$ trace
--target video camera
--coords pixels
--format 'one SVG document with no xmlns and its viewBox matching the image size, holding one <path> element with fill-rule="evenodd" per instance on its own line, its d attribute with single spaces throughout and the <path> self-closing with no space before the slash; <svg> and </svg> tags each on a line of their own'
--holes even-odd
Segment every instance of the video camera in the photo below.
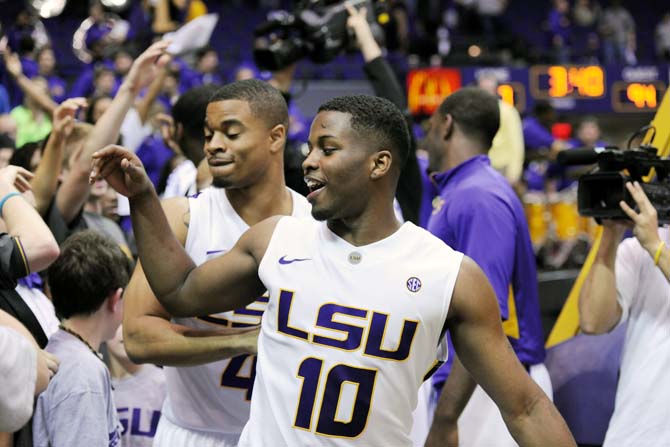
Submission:
<svg viewBox="0 0 670 447">
<path fill-rule="evenodd" d="M 322 64 L 331 61 L 344 49 L 352 50 L 354 39 L 346 25 L 349 14 L 342 0 L 301 0 L 293 13 L 282 10 L 275 11 L 268 14 L 268 20 L 258 26 L 255 30 L 256 41 L 253 55 L 256 65 L 263 70 L 275 71 L 280 70 L 305 57 L 316 63 Z M 383 42 L 383 31 L 374 17 L 384 17 L 385 1 L 359 0 L 349 0 L 350 4 L 356 8 L 367 6 L 367 17 L 377 42 Z"/>
<path fill-rule="evenodd" d="M 625 150 L 612 146 L 566 150 L 559 153 L 557 162 L 564 165 L 586 165 L 597 163 L 597 171 L 581 176 L 578 181 L 578 210 L 580 215 L 599 219 L 629 219 L 619 205 L 622 199 L 632 208 L 637 209 L 636 203 L 625 186 L 628 181 L 638 181 L 657 213 L 659 224 L 670 223 L 670 183 L 668 177 L 670 170 L 670 159 L 658 156 L 656 147 L 645 145 L 631 149 L 630 144 L 635 136 L 654 127 L 646 126 L 633 135 L 628 142 L 629 149 Z M 653 167 L 656 173 L 658 182 L 653 183 L 644 183 L 642 178 L 649 175 Z"/>
</svg>

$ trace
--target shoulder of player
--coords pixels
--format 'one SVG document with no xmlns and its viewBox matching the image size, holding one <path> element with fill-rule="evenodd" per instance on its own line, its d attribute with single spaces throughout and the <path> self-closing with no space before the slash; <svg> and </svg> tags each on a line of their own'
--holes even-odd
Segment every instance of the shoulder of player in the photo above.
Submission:
<svg viewBox="0 0 670 447">
<path fill-rule="evenodd" d="M 297 225 L 306 219 L 297 218 L 290 216 L 272 216 L 250 227 L 241 237 L 238 243 L 239 247 L 250 253 L 260 262 L 264 255 L 270 243 L 280 221 L 285 225 Z"/>
<path fill-rule="evenodd" d="M 497 306 L 493 306 L 495 310 L 484 304 L 488 302 L 482 298 L 489 295 L 495 298 L 493 290 L 484 273 L 475 261 L 464 255 L 460 265 L 459 270 L 452 297 L 451 304 L 449 310 L 449 319 L 460 321 L 474 317 L 482 312 L 497 311 Z M 488 300 L 490 305 L 492 303 L 497 304 L 496 300 Z"/>
</svg>

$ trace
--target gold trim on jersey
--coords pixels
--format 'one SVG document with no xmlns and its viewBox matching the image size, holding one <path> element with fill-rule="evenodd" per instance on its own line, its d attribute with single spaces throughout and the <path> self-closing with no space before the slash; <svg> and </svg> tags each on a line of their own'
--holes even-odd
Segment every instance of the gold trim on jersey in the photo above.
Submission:
<svg viewBox="0 0 670 447">
<path fill-rule="evenodd" d="M 310 336 L 310 332 L 290 326 L 290 317 L 293 301 L 294 296 L 295 298 L 295 291 L 281 288 L 279 291 L 277 302 L 277 332 L 283 335 L 300 340 L 304 341 L 309 343 Z M 291 300 L 286 318 L 286 327 L 305 334 L 305 337 L 301 337 L 284 332 L 280 328 L 280 313 L 279 311 L 281 307 L 282 292 L 291 293 Z"/>
<path fill-rule="evenodd" d="M 397 346 L 393 349 L 384 349 L 384 343 L 387 329 L 389 325 L 389 319 L 391 315 L 383 312 L 374 311 L 372 316 L 370 318 L 370 325 L 366 334 L 365 341 L 363 344 L 364 348 L 362 354 L 364 356 L 390 361 L 399 362 L 406 362 L 411 356 L 412 349 L 414 340 L 416 339 L 416 335 L 419 330 L 420 322 L 415 320 L 403 319 L 403 324 L 402 324 Z M 391 353 L 397 352 L 399 350 L 406 322 L 416 323 L 416 328 L 410 340 L 410 346 L 407 355 L 404 359 L 400 360 L 392 359 L 394 358 L 383 357 L 367 353 L 367 348 L 371 331 L 372 318 L 375 313 L 386 316 L 383 333 L 378 347 L 380 351 Z"/>
</svg>

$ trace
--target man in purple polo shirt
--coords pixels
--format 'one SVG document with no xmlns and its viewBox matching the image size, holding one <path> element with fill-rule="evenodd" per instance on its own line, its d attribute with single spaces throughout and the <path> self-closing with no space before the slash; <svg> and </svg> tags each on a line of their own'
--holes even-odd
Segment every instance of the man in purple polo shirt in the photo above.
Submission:
<svg viewBox="0 0 670 447">
<path fill-rule="evenodd" d="M 438 196 L 433 202 L 433 211 L 428 222 L 428 230 L 456 250 L 461 251 L 476 261 L 489 279 L 498 298 L 505 331 L 512 346 L 519 359 L 542 389 L 551 397 L 551 384 L 547 370 L 542 363 L 545 355 L 539 307 L 535 259 L 522 204 L 505 178 L 491 167 L 487 153 L 499 126 L 499 112 L 497 99 L 483 90 L 476 88 L 464 88 L 447 97 L 430 119 L 430 129 L 424 141 L 424 148 L 429 152 L 429 170 L 434 173 L 432 179 L 438 190 Z M 444 436 L 459 436 L 460 445 L 516 445 L 510 435 L 495 404 L 472 380 L 456 357 L 450 371 L 447 364 L 433 378 L 434 383 L 442 383 L 448 375 L 443 392 L 444 396 L 438 403 L 433 424 L 427 445 L 444 445 Z"/>
</svg>

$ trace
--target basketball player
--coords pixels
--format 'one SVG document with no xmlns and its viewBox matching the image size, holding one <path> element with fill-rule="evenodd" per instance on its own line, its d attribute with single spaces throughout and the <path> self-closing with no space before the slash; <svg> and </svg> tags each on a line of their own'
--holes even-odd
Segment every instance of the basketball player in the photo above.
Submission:
<svg viewBox="0 0 670 447">
<path fill-rule="evenodd" d="M 235 446 L 248 419 L 256 358 L 252 355 L 256 350 L 257 330 L 248 331 L 239 337 L 226 336 L 232 329 L 257 326 L 268 299 L 259 293 L 257 302 L 245 309 L 197 318 L 173 318 L 156 300 L 138 264 L 127 291 L 123 329 L 126 348 L 133 361 L 165 365 L 168 393 L 154 443 L 158 446 Z M 285 187 L 283 169 L 283 154 L 288 123 L 287 105 L 280 92 L 263 81 L 247 80 L 225 85 L 212 96 L 207 107 L 205 127 L 205 151 L 214 185 L 192 198 L 176 198 L 164 202 L 165 211 L 170 221 L 171 229 L 196 263 L 200 264 L 231 249 L 249 226 L 274 215 L 308 216 L 310 207 L 305 198 Z"/>
<path fill-rule="evenodd" d="M 409 149 L 409 134 L 402 114 L 390 101 L 370 96 L 349 96 L 334 99 L 322 105 L 312 124 L 309 139 L 310 152 L 303 165 L 314 219 L 276 216 L 251 227 L 225 255 L 197 267 L 172 234 L 147 175 L 136 156 L 120 147 L 109 147 L 97 154 L 91 178 L 104 177 L 117 191 L 130 197 L 131 213 L 147 278 L 161 303 L 175 315 L 199 315 L 247 306 L 266 289 L 270 299 L 262 321 L 254 392 L 250 418 L 240 438 L 240 446 L 333 445 L 410 446 L 411 411 L 416 404 L 418 388 L 435 367 L 444 330 L 450 329 L 462 363 L 498 404 L 513 435 L 521 445 L 576 445 L 560 415 L 516 359 L 503 333 L 495 296 L 483 272 L 470 260 L 411 223 L 400 224 L 394 216 L 393 199 L 401 167 Z"/>
</svg>

